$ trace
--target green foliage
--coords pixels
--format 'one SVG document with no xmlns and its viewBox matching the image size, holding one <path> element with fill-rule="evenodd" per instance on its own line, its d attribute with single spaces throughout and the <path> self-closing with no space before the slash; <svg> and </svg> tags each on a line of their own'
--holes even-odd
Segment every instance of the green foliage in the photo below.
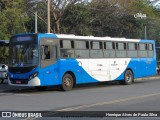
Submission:
<svg viewBox="0 0 160 120">
<path fill-rule="evenodd" d="M 4 47 L 0 47 L 0 63 L 8 64 L 6 63 L 8 63 L 8 59 L 9 55 L 8 57 L 9 53 L 8 55 L 9 51 L 9 48 L 6 46 L 2 46 Z"/>
<path fill-rule="evenodd" d="M 0 10 L 0 39 L 3 40 L 9 40 L 11 36 L 11 35 L 19 33 L 25 32 L 27 31 L 25 27 L 25 24 L 28 19 L 28 17 L 23 13 L 25 13 L 23 7 L 22 8 L 23 2 L 22 0 L 18 0 L 12 1 L 13 0 L 5 1 L 1 0 L 0 3 L 3 3 L 1 4 L 3 9 Z M 4 47 L 0 47 L 0 62 L 7 63 L 8 57 L 8 48 Z"/>
<path fill-rule="evenodd" d="M 61 33 L 75 34 L 78 35 L 89 35 L 90 33 L 89 25 L 90 19 L 90 13 L 87 8 L 87 5 L 80 3 L 81 4 L 72 5 L 68 6 L 64 12 L 64 14 L 63 14 L 60 22 L 61 26 Z"/>
<path fill-rule="evenodd" d="M 28 19 L 27 16 L 25 16 L 23 9 L 21 6 L 23 5 L 23 2 L 21 0 L 17 0 L 17 2 L 13 1 L 14 2 L 6 2 L 5 5 L 5 9 L 4 9 L 1 11 L 0 12 L 1 16 L 0 14 L 0 39 L 8 39 L 12 36 L 11 35 L 24 32 L 27 32 L 25 27 L 25 23 Z"/>
<path fill-rule="evenodd" d="M 58 30 L 60 34 L 61 33 L 81 35 L 107 36 L 116 37 L 139 38 L 144 38 L 144 26 L 147 26 L 147 35 L 148 39 L 156 39 L 156 40 L 160 39 L 159 34 L 160 16 L 159 11 L 155 9 L 145 0 L 123 0 L 119 1 L 115 0 L 93 0 L 90 3 L 80 2 L 72 4 L 72 2 L 64 5 L 54 6 L 54 3 L 51 7 L 51 29 L 54 31 Z M 4 2 L 4 0 L 0 0 L 0 39 L 9 39 L 11 35 L 18 33 L 27 32 L 34 32 L 34 19 L 35 5 L 37 4 L 38 18 L 38 32 L 46 32 L 47 27 L 46 22 L 47 24 L 46 7 L 46 2 L 42 1 L 37 3 L 35 3 L 35 0 L 30 1 L 28 0 L 23 1 L 21 0 L 7 0 L 10 2 Z M 138 13 L 140 12 L 147 15 L 147 19 L 138 19 L 134 18 L 134 14 Z"/>
<path fill-rule="evenodd" d="M 139 38 L 144 38 L 144 26 L 147 26 L 147 35 L 148 39 L 159 39 L 159 32 L 160 16 L 159 11 L 155 9 L 145 0 L 123 0 L 119 1 L 115 0 L 92 0 L 92 2 L 88 3 L 83 2 L 79 2 L 75 4 L 69 3 L 64 6 L 61 5 L 57 6 L 52 5 L 51 10 L 55 14 L 51 14 L 51 26 L 53 30 L 57 29 L 61 33 L 81 35 L 107 36 L 116 37 Z M 41 2 L 36 3 L 35 0 L 30 1 L 28 0 L 23 1 L 21 0 L 9 0 L 9 2 L 4 2 L 4 0 L 0 0 L 0 30 L 0 39 L 9 39 L 11 35 L 18 33 L 27 32 L 34 32 L 34 17 L 35 5 L 37 4 L 37 9 L 39 17 L 38 18 L 38 32 L 46 32 L 47 25 L 46 24 L 46 2 L 41 1 Z M 147 15 L 147 19 L 138 19 L 134 18 L 134 14 L 135 14 L 140 12 Z M 57 28 L 54 27 L 57 26 Z"/>
</svg>

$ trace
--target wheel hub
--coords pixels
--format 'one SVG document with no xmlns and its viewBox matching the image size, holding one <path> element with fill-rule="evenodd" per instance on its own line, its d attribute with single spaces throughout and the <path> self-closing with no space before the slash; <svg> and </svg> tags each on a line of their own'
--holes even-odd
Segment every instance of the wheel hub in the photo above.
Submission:
<svg viewBox="0 0 160 120">
<path fill-rule="evenodd" d="M 129 81 L 131 80 L 131 75 L 129 73 L 126 77 L 126 80 Z"/>
<path fill-rule="evenodd" d="M 71 79 L 67 78 L 66 78 L 64 82 L 65 86 L 71 86 Z"/>
</svg>

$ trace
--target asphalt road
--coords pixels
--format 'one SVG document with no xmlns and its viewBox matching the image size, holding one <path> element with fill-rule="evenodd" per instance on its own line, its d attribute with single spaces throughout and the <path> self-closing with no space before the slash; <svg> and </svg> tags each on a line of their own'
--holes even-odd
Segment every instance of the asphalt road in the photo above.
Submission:
<svg viewBox="0 0 160 120">
<path fill-rule="evenodd" d="M 80 86 L 72 90 L 73 91 L 63 92 L 54 88 L 49 88 L 48 90 L 44 91 L 38 91 L 33 88 L 25 89 L 27 88 L 23 89 L 12 88 L 11 90 L 7 89 L 4 91 L 1 90 L 0 95 L 0 111 L 160 111 L 160 79 L 147 79 L 147 78 L 143 80 L 136 80 L 134 84 L 130 85 L 119 85 L 115 83 L 108 84 L 104 85 L 94 85 Z M 54 112 L 49 112 L 48 116 L 52 116 Z M 155 119 L 160 119 L 159 117 L 155 117 Z M 6 84 L 2 85 L 0 85 L 1 86 L 6 86 Z M 146 118 L 144 119 L 150 119 L 148 118 L 144 117 Z M 131 119 L 133 118 L 128 118 Z"/>
</svg>

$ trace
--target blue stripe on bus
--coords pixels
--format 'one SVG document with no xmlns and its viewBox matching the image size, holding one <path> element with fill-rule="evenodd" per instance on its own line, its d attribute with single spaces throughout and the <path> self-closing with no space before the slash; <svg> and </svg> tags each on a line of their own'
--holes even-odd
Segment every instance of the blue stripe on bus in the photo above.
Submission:
<svg viewBox="0 0 160 120">
<path fill-rule="evenodd" d="M 93 77 L 88 74 L 83 67 L 82 67 L 78 65 L 78 61 L 75 59 L 59 59 L 56 64 L 54 64 L 50 66 L 44 68 L 40 70 L 40 74 L 39 78 L 44 81 L 41 81 L 41 85 L 59 85 L 62 83 L 62 79 L 64 74 L 69 71 L 73 73 L 76 77 L 76 83 L 78 84 L 83 83 L 100 82 L 102 81 L 100 81 L 95 79 L 93 75 Z M 152 58 L 136 58 L 132 58 L 129 63 L 125 70 L 121 72 L 120 76 L 113 80 L 123 80 L 124 78 L 124 73 L 127 68 L 129 68 L 133 71 L 134 75 L 134 78 L 144 77 L 149 75 L 156 74 L 155 68 L 152 66 L 155 66 L 156 62 L 157 61 L 153 61 Z M 48 71 L 50 71 L 50 73 L 45 73 Z M 138 62 L 138 59 L 141 61 L 142 62 Z M 146 59 L 147 59 L 148 63 L 146 63 Z"/>
<path fill-rule="evenodd" d="M 120 76 L 115 79 L 118 80 L 123 80 L 124 78 L 124 74 L 126 69 L 127 69 L 131 69 L 134 75 L 134 78 L 146 77 L 148 76 L 155 75 L 156 73 L 156 60 L 152 60 L 155 58 L 132 58 L 130 62 L 127 67 L 122 73 Z"/>
</svg>

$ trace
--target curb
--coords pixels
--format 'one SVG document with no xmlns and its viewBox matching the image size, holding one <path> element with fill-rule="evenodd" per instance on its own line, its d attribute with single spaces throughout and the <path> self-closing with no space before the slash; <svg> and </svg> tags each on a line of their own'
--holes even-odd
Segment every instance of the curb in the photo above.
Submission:
<svg viewBox="0 0 160 120">
<path fill-rule="evenodd" d="M 156 76 L 147 77 L 139 78 L 134 79 L 136 80 L 140 80 L 153 79 L 160 79 L 160 75 L 154 75 Z"/>
</svg>

